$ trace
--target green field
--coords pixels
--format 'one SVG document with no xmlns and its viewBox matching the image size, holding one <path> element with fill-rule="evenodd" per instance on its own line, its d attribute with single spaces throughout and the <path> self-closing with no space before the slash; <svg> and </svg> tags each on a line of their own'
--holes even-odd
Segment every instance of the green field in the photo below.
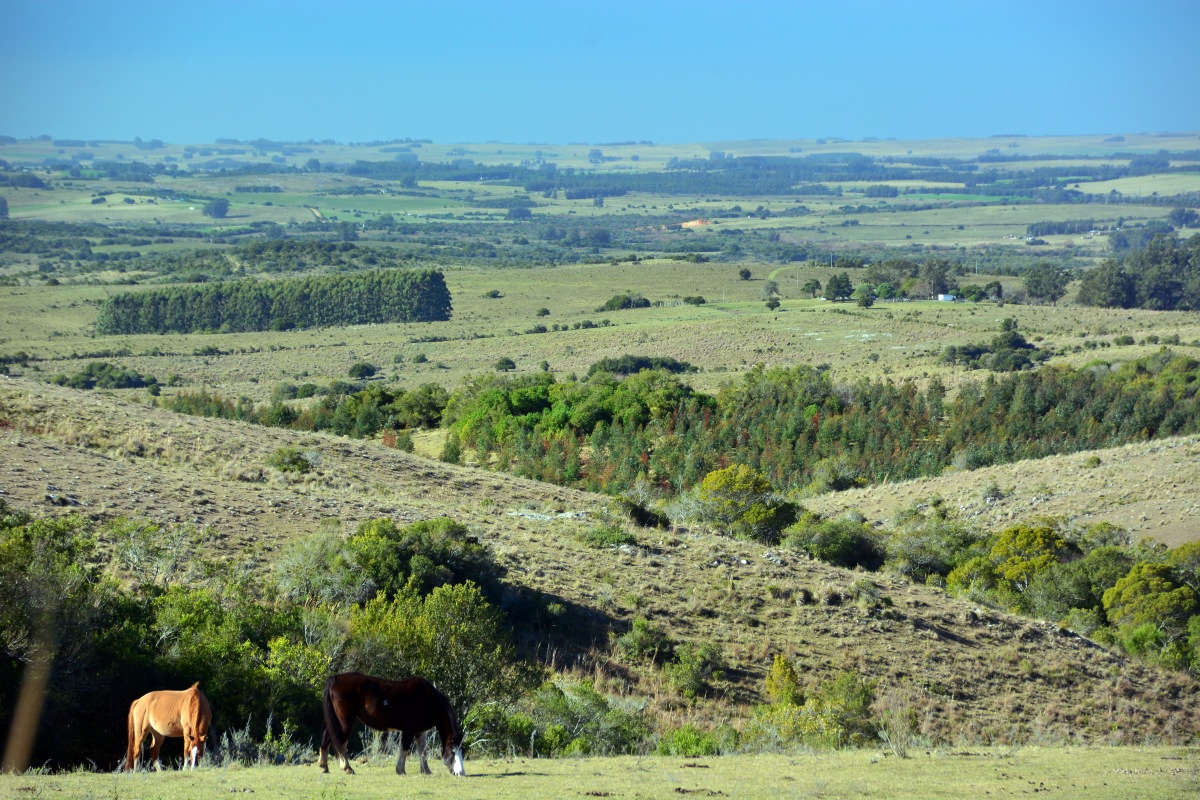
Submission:
<svg viewBox="0 0 1200 800">
<path fill-rule="evenodd" d="M 681 759 L 650 757 L 467 761 L 467 778 L 454 779 L 434 760 L 432 775 L 394 775 L 391 764 L 380 761 L 357 768 L 357 775 L 320 774 L 315 766 L 239 768 L 203 767 L 195 772 L 116 774 L 75 773 L 0 777 L 0 791 L 9 797 L 52 797 L 67 800 L 134 798 L 149 800 L 252 794 L 256 798 L 370 798 L 393 795 L 507 799 L 591 797 L 638 798 L 719 797 L 742 798 L 819 798 L 870 797 L 924 800 L 939 798 L 1016 797 L 1041 794 L 1065 800 L 1173 800 L 1200 792 L 1200 754 L 1193 748 L 988 748 L 966 747 L 917 752 L 905 760 L 877 751 Z"/>
</svg>

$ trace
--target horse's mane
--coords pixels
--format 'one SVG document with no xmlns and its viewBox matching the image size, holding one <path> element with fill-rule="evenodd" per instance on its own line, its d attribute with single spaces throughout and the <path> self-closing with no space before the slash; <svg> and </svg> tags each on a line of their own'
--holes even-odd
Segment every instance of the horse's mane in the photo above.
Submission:
<svg viewBox="0 0 1200 800">
<path fill-rule="evenodd" d="M 438 700 L 442 706 L 451 729 L 451 737 L 454 742 L 461 742 L 463 732 L 458 720 L 457 715 L 453 706 L 446 695 L 435 687 L 434 693 Z"/>
</svg>

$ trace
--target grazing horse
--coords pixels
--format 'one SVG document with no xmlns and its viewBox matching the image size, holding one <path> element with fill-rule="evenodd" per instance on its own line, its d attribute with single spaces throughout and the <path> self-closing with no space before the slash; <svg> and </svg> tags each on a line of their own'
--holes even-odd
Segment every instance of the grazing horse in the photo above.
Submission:
<svg viewBox="0 0 1200 800">
<path fill-rule="evenodd" d="M 155 691 L 146 694 L 131 704 L 128 719 L 128 745 L 125 770 L 135 769 L 146 734 L 153 735 L 149 756 L 155 763 L 157 769 L 161 770 L 160 751 L 166 737 L 184 737 L 185 766 L 195 768 L 203 752 L 211 723 L 212 713 L 206 697 L 199 689 L 199 683 L 195 683 L 189 689 L 181 691 Z"/>
<path fill-rule="evenodd" d="M 377 730 L 401 730 L 401 748 L 396 767 L 396 774 L 405 774 L 405 760 L 412 744 L 416 739 L 421 773 L 430 774 L 425 749 L 425 732 L 437 727 L 443 746 L 443 761 L 454 776 L 465 775 L 462 758 L 463 733 L 449 699 L 425 678 L 416 677 L 395 681 L 378 678 L 355 672 L 337 674 L 327 680 L 323 695 L 325 729 L 321 744 L 319 766 L 328 773 L 327 757 L 331 744 L 346 774 L 354 774 L 346 753 L 346 744 L 356 719 Z"/>
</svg>

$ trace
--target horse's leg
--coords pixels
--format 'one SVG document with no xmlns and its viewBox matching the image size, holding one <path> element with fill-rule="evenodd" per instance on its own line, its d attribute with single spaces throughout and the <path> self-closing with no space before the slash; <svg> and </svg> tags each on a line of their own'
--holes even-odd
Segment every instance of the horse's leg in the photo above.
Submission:
<svg viewBox="0 0 1200 800">
<path fill-rule="evenodd" d="M 341 741 L 344 743 L 344 750 L 338 753 L 340 762 L 343 770 L 346 774 L 354 774 L 348 755 L 348 748 L 350 736 L 353 726 L 354 718 L 350 717 L 343 725 L 339 717 L 336 724 L 339 724 Z"/>
<path fill-rule="evenodd" d="M 195 769 L 198 765 L 198 739 L 193 732 L 185 729 L 184 738 L 184 769 Z"/>
<path fill-rule="evenodd" d="M 432 774 L 427 762 L 427 753 L 426 748 L 428 732 L 421 732 L 416 738 L 417 748 L 420 760 L 420 770 L 422 774 Z"/>
<path fill-rule="evenodd" d="M 319 753 L 319 758 L 318 765 L 324 773 L 328 773 L 328 753 L 331 742 L 327 726 L 323 732 Z"/>
<path fill-rule="evenodd" d="M 405 775 L 405 763 L 408 752 L 412 744 L 413 737 L 408 731 L 402 731 L 400 749 L 399 755 L 396 766 L 396 774 L 401 775 Z"/>
<path fill-rule="evenodd" d="M 162 765 L 160 759 L 160 752 L 166 737 L 151 726 L 151 733 L 152 739 L 149 757 L 154 763 L 157 771 L 162 771 Z"/>
</svg>

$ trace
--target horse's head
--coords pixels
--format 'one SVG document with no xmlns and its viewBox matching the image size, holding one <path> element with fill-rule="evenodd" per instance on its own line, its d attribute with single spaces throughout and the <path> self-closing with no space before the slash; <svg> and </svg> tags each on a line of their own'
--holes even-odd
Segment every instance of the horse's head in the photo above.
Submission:
<svg viewBox="0 0 1200 800">
<path fill-rule="evenodd" d="M 204 754 L 207 735 L 206 731 L 198 735 L 192 741 L 192 747 L 191 751 L 185 754 L 185 758 L 193 768 L 197 767 L 200 757 Z"/>
<path fill-rule="evenodd" d="M 456 730 L 455 735 L 444 739 L 443 748 L 443 762 L 454 776 L 465 776 L 465 769 L 463 763 L 463 753 L 462 746 L 463 734 L 461 730 Z"/>
</svg>

